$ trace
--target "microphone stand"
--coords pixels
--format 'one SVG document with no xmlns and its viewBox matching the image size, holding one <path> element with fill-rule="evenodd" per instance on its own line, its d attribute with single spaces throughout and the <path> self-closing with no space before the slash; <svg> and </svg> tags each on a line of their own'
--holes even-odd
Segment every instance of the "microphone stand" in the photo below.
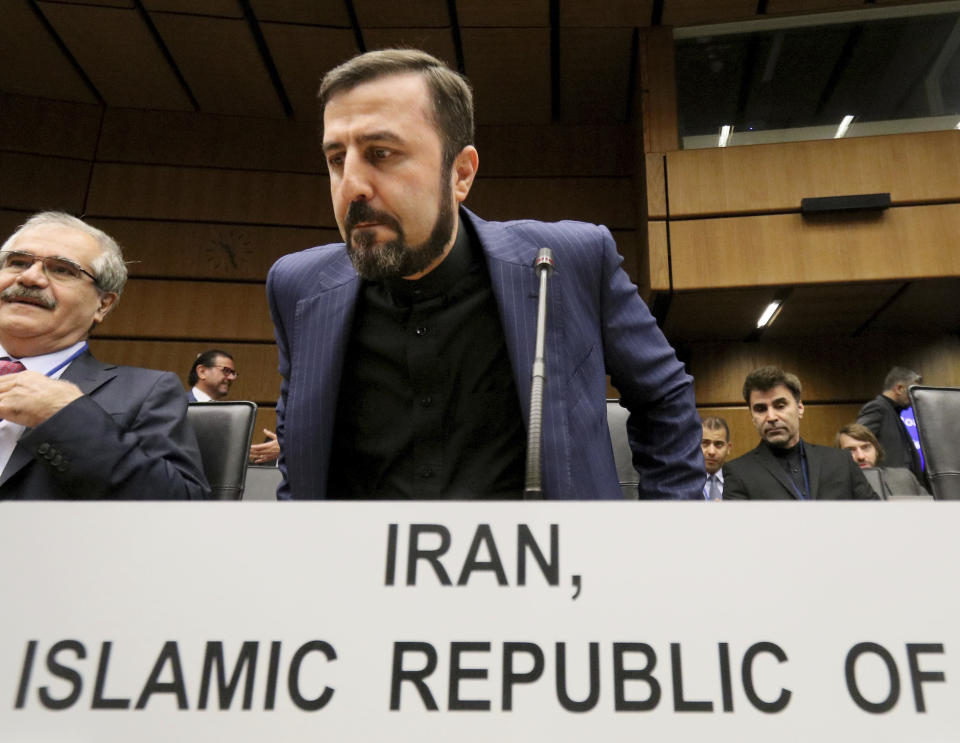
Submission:
<svg viewBox="0 0 960 743">
<path fill-rule="evenodd" d="M 524 499 L 542 499 L 542 427 L 543 393 L 546 374 L 545 351 L 545 340 L 547 313 L 547 296 L 548 280 L 555 267 L 552 251 L 548 248 L 541 248 L 538 252 L 534 265 L 540 281 L 535 354 L 532 369 L 531 394 L 529 419 Z"/>
</svg>

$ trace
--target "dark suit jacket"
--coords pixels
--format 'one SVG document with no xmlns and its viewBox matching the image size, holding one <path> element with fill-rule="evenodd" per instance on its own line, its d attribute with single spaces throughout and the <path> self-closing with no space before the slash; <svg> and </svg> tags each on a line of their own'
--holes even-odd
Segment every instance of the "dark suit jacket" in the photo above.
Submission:
<svg viewBox="0 0 960 743">
<path fill-rule="evenodd" d="M 723 465 L 725 480 L 723 499 L 780 500 L 799 499 L 797 492 L 780 462 L 762 441 L 755 449 Z M 874 499 L 878 497 L 848 452 L 840 449 L 804 443 L 811 491 L 811 500 Z"/>
<path fill-rule="evenodd" d="M 924 478 L 917 449 L 899 416 L 900 412 L 892 400 L 881 394 L 864 405 L 858 413 L 857 422 L 864 425 L 874 433 L 884 450 L 883 465 L 891 467 L 907 467 L 921 482 Z"/>
<path fill-rule="evenodd" d="M 178 377 L 170 372 L 103 364 L 87 352 L 73 361 L 60 378 L 75 383 L 85 394 L 39 425 L 24 432 L 0 478 L 0 498 L 29 499 L 200 499 L 209 495 L 194 432 L 186 420 L 186 401 Z"/>
<path fill-rule="evenodd" d="M 566 499 L 622 498 L 607 425 L 605 373 L 609 373 L 630 415 L 628 431 L 639 480 L 639 497 L 700 497 L 705 477 L 699 443 L 702 431 L 695 408 L 692 383 L 625 272 L 608 229 L 583 223 L 486 222 L 462 208 L 459 214 L 473 226 L 485 255 L 494 295 L 497 302 L 525 423 L 529 413 L 539 285 L 533 265 L 539 247 L 548 246 L 554 251 L 557 267 L 550 281 L 543 433 L 543 490 L 546 498 Z M 271 269 L 266 285 L 277 338 L 282 382 L 277 411 L 283 481 L 277 493 L 280 498 L 324 498 L 341 373 L 361 284 L 341 242 L 282 257 Z"/>
</svg>

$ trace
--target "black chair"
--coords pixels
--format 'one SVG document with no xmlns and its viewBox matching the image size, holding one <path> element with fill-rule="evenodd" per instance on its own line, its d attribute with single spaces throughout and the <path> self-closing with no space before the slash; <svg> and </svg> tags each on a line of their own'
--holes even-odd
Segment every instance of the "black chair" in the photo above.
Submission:
<svg viewBox="0 0 960 743">
<path fill-rule="evenodd" d="M 254 428 L 257 407 L 256 403 L 245 401 L 230 402 L 216 402 L 188 403 L 188 419 L 196 433 L 204 471 L 211 487 L 213 500 L 239 500 L 243 494 L 250 446 Z"/>
<path fill-rule="evenodd" d="M 618 400 L 607 400 L 607 419 L 620 487 L 625 499 L 638 499 L 638 491 L 639 477 L 632 460 L 632 451 L 629 444 L 626 423 L 630 412 L 620 404 Z"/>
<path fill-rule="evenodd" d="M 243 501 L 276 501 L 276 492 L 282 476 L 278 467 L 274 465 L 256 465 L 250 464 L 247 468 L 246 482 L 243 494 Z"/>
<path fill-rule="evenodd" d="M 912 404 L 928 479 L 937 500 L 960 500 L 960 388 L 937 387 L 914 385 L 909 388 L 908 393 Z"/>
</svg>

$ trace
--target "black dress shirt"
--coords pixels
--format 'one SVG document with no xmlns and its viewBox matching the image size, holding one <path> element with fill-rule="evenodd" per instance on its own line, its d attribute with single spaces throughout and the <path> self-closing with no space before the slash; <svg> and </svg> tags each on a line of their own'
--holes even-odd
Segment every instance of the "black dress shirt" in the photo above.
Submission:
<svg viewBox="0 0 960 743">
<path fill-rule="evenodd" d="M 362 499 L 521 498 L 523 493 L 526 440 L 514 378 L 485 262 L 475 238 L 462 222 L 453 248 L 441 264 L 419 280 L 394 279 L 363 284 L 346 356 L 339 397 L 328 487 L 330 498 Z"/>
</svg>

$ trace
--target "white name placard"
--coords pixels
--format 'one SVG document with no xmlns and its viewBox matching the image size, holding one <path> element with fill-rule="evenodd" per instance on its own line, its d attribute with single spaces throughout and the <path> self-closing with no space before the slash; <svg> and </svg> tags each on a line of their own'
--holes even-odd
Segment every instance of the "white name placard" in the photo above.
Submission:
<svg viewBox="0 0 960 743">
<path fill-rule="evenodd" d="M 958 593 L 960 506 L 952 503 L 397 503 L 4 503 L 0 504 L 0 740 L 124 742 L 215 741 L 605 741 L 851 741 L 931 743 L 960 740 L 960 601 Z"/>
</svg>

